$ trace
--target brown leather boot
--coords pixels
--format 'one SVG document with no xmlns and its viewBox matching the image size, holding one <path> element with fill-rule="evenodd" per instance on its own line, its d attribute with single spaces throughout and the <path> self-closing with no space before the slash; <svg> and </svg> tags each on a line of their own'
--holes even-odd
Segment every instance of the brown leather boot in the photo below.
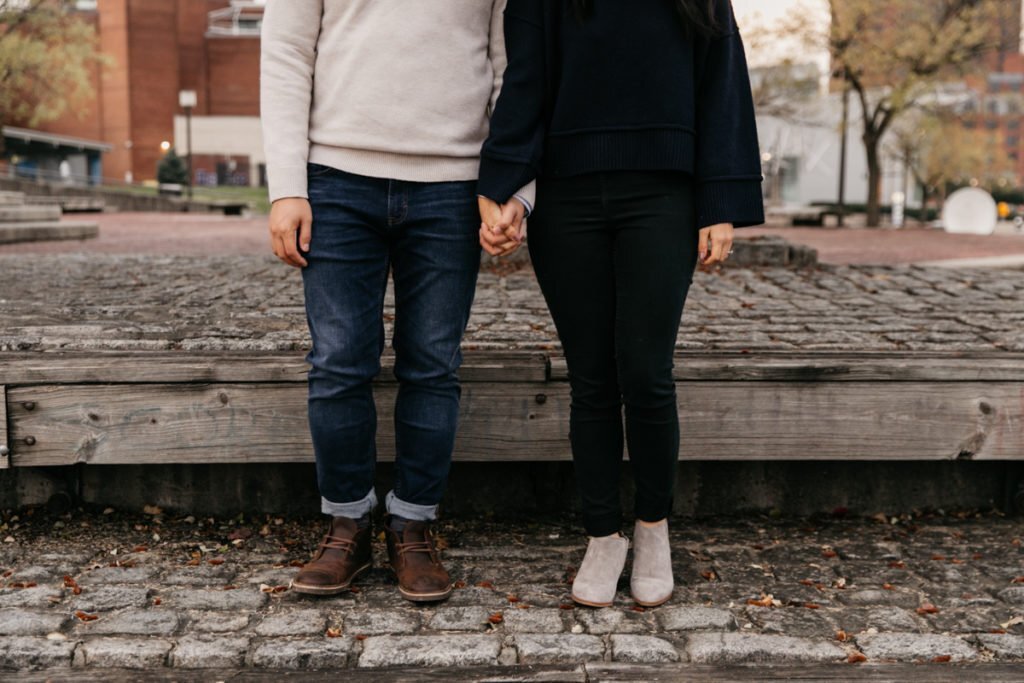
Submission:
<svg viewBox="0 0 1024 683">
<path fill-rule="evenodd" d="M 354 520 L 343 517 L 334 517 L 313 559 L 302 568 L 291 583 L 292 590 L 298 593 L 318 595 L 333 595 L 349 590 L 354 580 L 372 566 L 372 531 L 370 527 L 360 530 Z"/>
<path fill-rule="evenodd" d="M 444 600 L 449 597 L 453 589 L 449 574 L 442 565 L 430 529 L 430 523 L 423 521 L 407 521 L 401 534 L 391 529 L 391 515 L 386 517 L 386 539 L 390 565 L 398 580 L 400 593 L 408 600 L 416 602 L 428 602 Z"/>
</svg>

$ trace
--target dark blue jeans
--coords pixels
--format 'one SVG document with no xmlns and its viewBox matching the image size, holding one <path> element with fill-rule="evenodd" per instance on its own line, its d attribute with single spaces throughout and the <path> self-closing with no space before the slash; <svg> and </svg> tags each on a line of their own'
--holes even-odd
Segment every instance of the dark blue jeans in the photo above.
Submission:
<svg viewBox="0 0 1024 683">
<path fill-rule="evenodd" d="M 311 335 L 308 411 L 324 513 L 357 518 L 375 508 L 376 412 L 371 382 L 380 373 L 380 357 L 385 345 L 383 309 L 388 274 L 392 272 L 395 294 L 395 320 L 392 344 L 396 354 L 395 375 L 399 383 L 395 414 L 396 479 L 387 499 L 388 511 L 410 519 L 433 519 L 446 484 L 458 421 L 460 389 L 457 371 L 461 361 L 460 342 L 469 318 L 480 263 L 479 220 L 474 182 L 415 183 L 359 176 L 324 166 L 308 164 L 308 192 L 313 214 L 312 241 L 303 275 L 307 318 Z"/>
</svg>

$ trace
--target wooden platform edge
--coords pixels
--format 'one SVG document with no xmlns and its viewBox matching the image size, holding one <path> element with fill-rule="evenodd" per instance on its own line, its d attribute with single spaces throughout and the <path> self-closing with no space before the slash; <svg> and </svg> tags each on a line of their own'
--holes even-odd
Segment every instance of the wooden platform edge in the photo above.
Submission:
<svg viewBox="0 0 1024 683">
<path fill-rule="evenodd" d="M 792 382 L 921 381 L 947 382 L 1024 381 L 1024 354 L 1004 352 L 979 353 L 805 352 L 776 352 L 750 353 L 701 351 L 677 354 L 674 376 L 679 381 L 788 381 Z M 164 352 L 124 352 L 66 353 L 60 352 L 0 353 L 0 383 L 10 386 L 65 383 L 70 384 L 220 383 L 259 382 L 305 383 L 308 368 L 302 352 L 257 353 L 223 352 L 200 353 L 168 351 Z M 556 352 L 536 350 L 466 350 L 460 375 L 464 382 L 514 382 L 567 381 L 568 375 L 565 359 Z M 379 382 L 393 382 L 394 356 L 384 355 Z"/>
</svg>

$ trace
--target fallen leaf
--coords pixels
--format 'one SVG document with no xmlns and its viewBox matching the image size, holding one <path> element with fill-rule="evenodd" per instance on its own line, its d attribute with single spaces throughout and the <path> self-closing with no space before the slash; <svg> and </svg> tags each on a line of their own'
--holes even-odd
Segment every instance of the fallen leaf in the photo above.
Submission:
<svg viewBox="0 0 1024 683">
<path fill-rule="evenodd" d="M 133 548 L 132 552 L 140 553 L 148 551 L 148 547 L 144 545 L 138 545 Z"/>
<path fill-rule="evenodd" d="M 701 572 L 701 576 L 707 581 L 711 582 L 720 580 L 718 574 L 713 570 L 709 570 Z"/>
<path fill-rule="evenodd" d="M 809 609 L 813 609 L 815 610 L 820 609 L 820 605 L 813 603 L 809 602 L 804 604 L 804 607 Z"/>
<path fill-rule="evenodd" d="M 993 634 L 1005 634 L 1008 632 L 1004 629 L 992 629 L 988 631 L 988 633 Z"/>
<path fill-rule="evenodd" d="M 358 634 L 353 637 L 358 641 L 362 641 L 364 640 L 368 637 L 367 636 L 363 634 Z"/>
<path fill-rule="evenodd" d="M 931 661 L 934 663 L 946 663 L 951 661 L 952 657 L 949 655 L 938 655 L 940 656 L 933 657 Z"/>
<path fill-rule="evenodd" d="M 508 602 L 512 603 L 516 603 L 520 602 L 520 598 L 517 596 L 513 594 L 508 594 L 507 597 Z"/>
<path fill-rule="evenodd" d="M 843 630 L 839 630 L 835 637 L 837 641 L 842 642 L 846 642 L 849 638 L 848 634 Z"/>
<path fill-rule="evenodd" d="M 160 515 L 164 512 L 160 507 L 153 505 L 145 505 L 143 509 L 144 514 L 155 516 Z"/>
<path fill-rule="evenodd" d="M 477 587 L 482 588 L 489 589 L 493 589 L 493 583 L 490 581 L 481 581 L 476 584 Z"/>
<path fill-rule="evenodd" d="M 559 605 L 559 609 L 564 610 L 573 610 L 575 605 L 567 603 L 563 603 Z"/>
<path fill-rule="evenodd" d="M 822 550 L 822 556 L 829 559 L 837 557 L 838 553 L 835 551 L 830 549 Z"/>
<path fill-rule="evenodd" d="M 500 612 L 496 612 L 491 614 L 488 618 L 488 622 L 492 624 L 499 624 L 503 622 L 503 614 Z"/>
<path fill-rule="evenodd" d="M 162 599 L 159 597 L 155 597 L 153 600 L 153 605 L 158 606 L 162 603 Z"/>
<path fill-rule="evenodd" d="M 84 622 L 89 622 L 97 620 L 99 617 L 93 614 L 89 614 L 83 611 L 79 610 L 74 613 L 75 617 Z"/>
<path fill-rule="evenodd" d="M 944 556 L 940 555 L 933 555 L 930 560 L 937 561 L 942 561 L 946 559 Z"/>
<path fill-rule="evenodd" d="M 853 652 L 855 653 L 850 653 L 846 660 L 848 663 L 855 664 L 863 662 L 867 660 L 867 656 L 862 653 L 858 652 Z"/>
<path fill-rule="evenodd" d="M 746 604 L 752 606 L 764 607 L 768 608 L 773 606 L 774 601 L 773 596 L 769 594 L 770 595 L 764 595 L 759 599 L 755 599 L 751 598 L 746 601 Z"/>
<path fill-rule="evenodd" d="M 201 561 L 197 558 L 193 558 L 186 563 L 187 566 L 199 566 Z"/>
<path fill-rule="evenodd" d="M 454 583 L 454 588 L 457 589 L 461 589 L 466 587 L 466 583 L 462 580 L 459 580 Z"/>
<path fill-rule="evenodd" d="M 225 561 L 224 558 L 212 558 L 207 562 L 211 565 L 217 566 L 220 565 L 224 564 Z"/>
<path fill-rule="evenodd" d="M 916 609 L 917 613 L 922 615 L 927 614 L 934 614 L 940 611 L 934 604 L 927 603 Z"/>
<path fill-rule="evenodd" d="M 894 590 L 894 586 L 892 584 L 888 583 L 884 583 L 881 587 L 885 590 Z"/>
<path fill-rule="evenodd" d="M 640 613 L 644 613 L 646 611 L 644 607 L 634 605 L 630 607 L 630 610 L 634 612 Z"/>
<path fill-rule="evenodd" d="M 335 638 L 340 637 L 342 633 L 340 628 L 329 627 L 326 632 L 326 637 L 331 638 Z"/>
<path fill-rule="evenodd" d="M 1010 583 L 1013 584 L 1024 584 L 1024 576 L 1020 576 L 1013 578 Z"/>
<path fill-rule="evenodd" d="M 905 569 L 906 565 L 903 561 L 894 561 L 889 563 L 889 567 L 896 569 Z"/>
<path fill-rule="evenodd" d="M 1018 616 L 1013 617 L 1007 621 L 999 624 L 1002 629 L 1007 629 L 1011 627 L 1017 625 L 1024 623 L 1024 616 Z"/>
<path fill-rule="evenodd" d="M 800 584 L 806 586 L 813 586 L 814 582 L 813 581 L 808 579 L 804 579 L 799 581 Z"/>
</svg>

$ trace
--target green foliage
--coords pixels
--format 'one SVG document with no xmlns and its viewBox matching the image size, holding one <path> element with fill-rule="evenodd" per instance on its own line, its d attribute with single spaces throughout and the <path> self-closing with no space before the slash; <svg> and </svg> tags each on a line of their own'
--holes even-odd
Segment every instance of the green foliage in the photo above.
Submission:
<svg viewBox="0 0 1024 683">
<path fill-rule="evenodd" d="M 74 3 L 69 0 L 0 0 L 0 121 L 32 126 L 58 118 L 70 108 L 86 101 L 93 93 L 91 77 L 96 67 L 108 63 L 99 53 L 94 28 L 73 11 Z"/>
<path fill-rule="evenodd" d="M 175 152 L 172 147 L 165 155 L 158 164 L 157 169 L 157 180 L 160 183 L 177 184 L 187 184 L 188 180 L 188 172 L 184 162 Z"/>
</svg>

